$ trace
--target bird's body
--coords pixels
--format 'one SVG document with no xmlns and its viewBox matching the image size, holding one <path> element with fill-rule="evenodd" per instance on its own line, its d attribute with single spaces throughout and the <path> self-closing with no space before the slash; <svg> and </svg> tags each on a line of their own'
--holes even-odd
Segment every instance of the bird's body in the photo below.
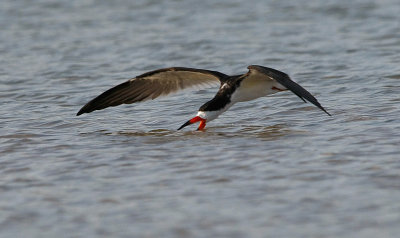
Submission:
<svg viewBox="0 0 400 238">
<path fill-rule="evenodd" d="M 217 118 L 221 114 L 227 110 L 233 105 L 238 102 L 248 101 L 282 91 L 289 90 L 301 98 L 304 102 L 309 101 L 329 115 L 330 115 L 310 93 L 299 85 L 291 80 L 288 75 L 277 70 L 261 66 L 252 65 L 248 67 L 249 71 L 245 74 L 232 76 L 226 75 L 220 72 L 200 69 L 177 67 L 161 69 L 149 72 L 136 77 L 112 88 L 103 93 L 86 104 L 77 114 L 89 113 L 95 110 L 100 110 L 108 107 L 154 99 L 160 96 L 170 94 L 186 88 L 197 86 L 201 88 L 215 84 L 220 84 L 219 90 L 214 97 L 200 107 L 196 116 L 181 126 L 178 130 L 186 126 L 200 121 L 199 130 L 203 129 L 206 123 Z"/>
</svg>

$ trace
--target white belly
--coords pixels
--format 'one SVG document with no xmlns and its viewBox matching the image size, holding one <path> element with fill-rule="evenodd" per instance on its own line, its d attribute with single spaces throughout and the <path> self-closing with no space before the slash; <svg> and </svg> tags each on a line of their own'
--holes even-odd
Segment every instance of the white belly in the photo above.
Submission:
<svg viewBox="0 0 400 238">
<path fill-rule="evenodd" d="M 248 81 L 244 80 L 240 86 L 233 94 L 231 100 L 233 102 L 240 102 L 252 100 L 257 98 L 262 97 L 279 92 L 279 90 L 273 89 L 274 87 L 282 89 L 284 89 L 284 87 L 275 81 L 269 80 L 264 80 L 258 80 Z"/>
<path fill-rule="evenodd" d="M 237 102 L 241 102 L 253 100 L 262 97 L 279 92 L 279 91 L 286 90 L 286 88 L 271 78 L 265 77 L 265 75 L 254 73 L 242 81 L 240 85 L 234 92 L 231 96 L 231 102 L 229 103 L 223 108 L 217 111 L 198 111 L 197 115 L 209 121 L 216 119 L 218 116 L 227 110 L 234 104 Z"/>
</svg>

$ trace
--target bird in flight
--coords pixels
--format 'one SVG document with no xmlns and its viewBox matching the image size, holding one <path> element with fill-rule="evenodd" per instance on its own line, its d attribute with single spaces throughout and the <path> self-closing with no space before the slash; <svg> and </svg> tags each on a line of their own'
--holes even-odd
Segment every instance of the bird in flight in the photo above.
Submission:
<svg viewBox="0 0 400 238">
<path fill-rule="evenodd" d="M 79 110 L 76 116 L 94 111 L 123 104 L 129 104 L 154 99 L 160 96 L 164 96 L 190 87 L 205 88 L 215 85 L 219 86 L 219 90 L 213 98 L 201 106 L 198 111 L 196 116 L 184 123 L 178 130 L 195 123 L 199 122 L 198 130 L 204 130 L 206 123 L 215 119 L 237 102 L 249 101 L 261 97 L 283 91 L 289 90 L 306 102 L 306 100 L 313 104 L 330 116 L 331 116 L 319 102 L 316 98 L 300 85 L 290 79 L 288 75 L 280 71 L 274 69 L 256 65 L 251 65 L 247 67 L 249 70 L 246 74 L 230 76 L 216 71 L 201 69 L 179 67 L 175 67 L 160 69 L 145 73 L 129 80 L 110 89 L 101 94 L 90 101 Z"/>
</svg>

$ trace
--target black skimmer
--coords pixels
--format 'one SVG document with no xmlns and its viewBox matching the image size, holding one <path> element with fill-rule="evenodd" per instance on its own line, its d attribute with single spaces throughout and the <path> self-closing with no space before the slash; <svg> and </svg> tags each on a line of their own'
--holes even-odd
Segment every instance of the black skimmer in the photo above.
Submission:
<svg viewBox="0 0 400 238">
<path fill-rule="evenodd" d="M 246 74 L 231 76 L 215 71 L 200 69 L 176 67 L 160 69 L 142 74 L 110 89 L 101 94 L 84 105 L 77 114 L 78 116 L 84 113 L 89 113 L 93 111 L 123 104 L 129 104 L 148 100 L 173 93 L 183 89 L 194 87 L 203 88 L 215 84 L 219 85 L 219 90 L 214 97 L 199 108 L 197 115 L 182 125 L 178 130 L 193 123 L 200 122 L 198 130 L 204 129 L 206 123 L 215 119 L 237 102 L 241 102 L 248 101 L 282 91 L 289 90 L 299 97 L 305 102 L 307 100 L 316 106 L 330 116 L 332 116 L 321 105 L 314 96 L 298 84 L 290 79 L 288 75 L 280 71 L 274 69 L 256 65 L 250 65 Z"/>
</svg>

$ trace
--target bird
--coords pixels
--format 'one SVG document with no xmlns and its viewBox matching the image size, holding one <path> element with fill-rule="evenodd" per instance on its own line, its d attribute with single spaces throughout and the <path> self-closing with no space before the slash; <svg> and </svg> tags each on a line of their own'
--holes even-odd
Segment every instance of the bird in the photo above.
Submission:
<svg viewBox="0 0 400 238">
<path fill-rule="evenodd" d="M 199 122 L 198 130 L 203 130 L 207 123 L 215 119 L 237 102 L 243 102 L 252 100 L 279 92 L 290 90 L 292 92 L 305 102 L 309 101 L 328 115 L 332 116 L 318 101 L 311 93 L 295 82 L 285 73 L 275 69 L 257 65 L 250 65 L 247 72 L 243 74 L 230 76 L 220 72 L 211 70 L 182 67 L 172 67 L 159 69 L 144 73 L 120 84 L 102 93 L 87 103 L 78 111 L 77 116 L 99 110 L 124 104 L 129 104 L 150 100 L 177 92 L 184 89 L 196 87 L 200 89 L 219 85 L 219 89 L 215 96 L 200 107 L 195 117 L 192 118 L 177 129 L 180 130 L 189 125 Z"/>
</svg>

